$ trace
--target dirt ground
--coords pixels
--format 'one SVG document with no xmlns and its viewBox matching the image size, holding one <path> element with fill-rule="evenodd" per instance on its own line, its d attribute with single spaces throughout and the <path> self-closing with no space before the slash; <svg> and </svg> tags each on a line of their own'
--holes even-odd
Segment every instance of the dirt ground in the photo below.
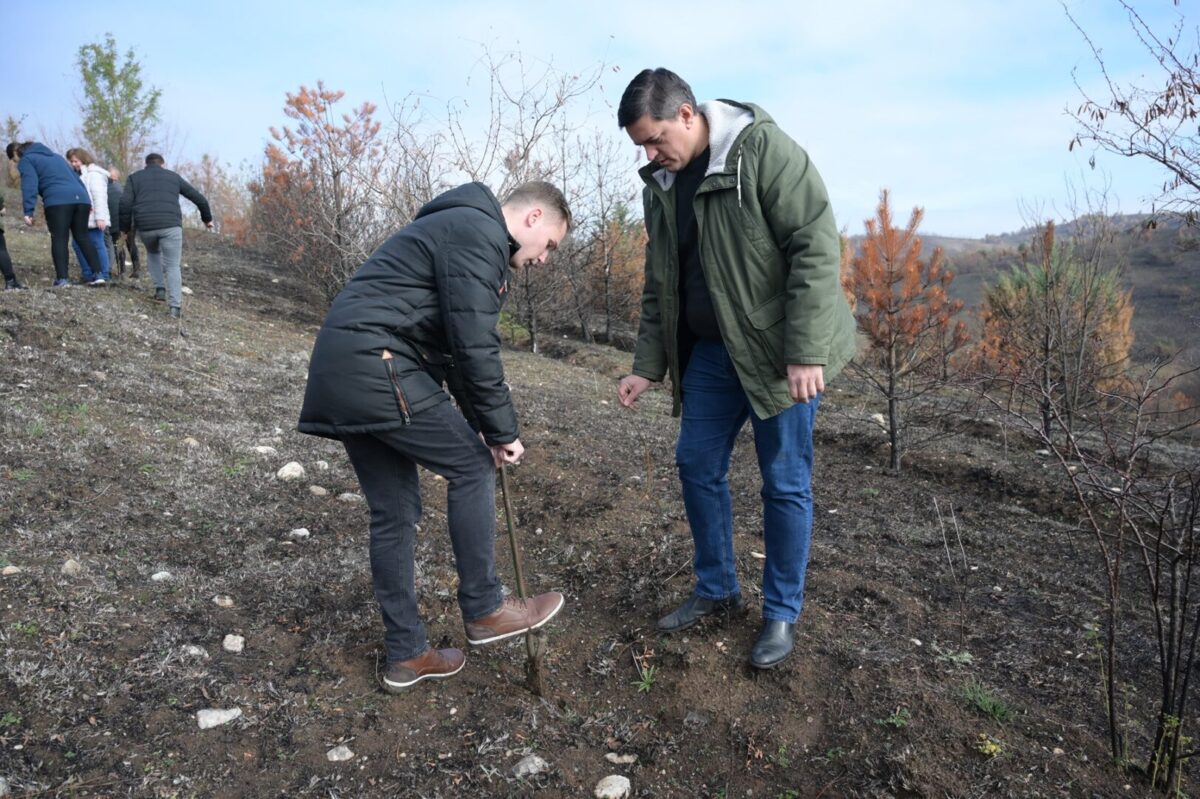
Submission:
<svg viewBox="0 0 1200 799">
<path fill-rule="evenodd" d="M 569 605 L 549 627 L 548 696 L 535 698 L 524 686 L 525 648 L 520 640 L 472 651 L 461 675 L 396 697 L 378 690 L 383 642 L 367 566 L 367 508 L 338 496 L 359 488 L 339 445 L 294 432 L 318 313 L 281 270 L 212 236 L 188 233 L 184 338 L 146 281 L 51 292 L 48 238 L 9 226 L 9 247 L 31 291 L 0 293 L 0 565 L 21 569 L 0 579 L 0 773 L 14 796 L 295 797 L 588 797 L 602 776 L 625 774 L 636 797 L 1105 797 L 1146 795 L 1144 778 L 1110 764 L 1093 634 L 1101 590 L 1090 544 L 1057 513 L 1050 471 L 1032 448 L 987 426 L 914 457 L 904 475 L 891 476 L 870 399 L 832 385 L 818 419 L 815 538 L 796 656 L 776 670 L 756 674 L 744 663 L 758 627 L 762 560 L 757 473 L 748 430 L 738 444 L 732 474 L 739 574 L 752 611 L 669 638 L 654 633 L 654 621 L 690 591 L 691 545 L 673 466 L 674 423 L 665 393 L 653 391 L 634 413 L 618 407 L 613 394 L 628 354 L 562 341 L 554 358 L 513 351 L 504 355 L 529 454 L 511 477 L 528 581 L 537 590 L 562 589 Z M 418 547 L 420 596 L 433 644 L 464 646 L 445 522 L 444 484 L 424 474 L 426 505 Z M 1134 640 L 1125 652 L 1135 702 L 1150 702 L 1152 653 Z M 240 718 L 200 731 L 195 713 L 208 708 L 239 708 Z M 541 774 L 517 778 L 512 767 L 531 752 L 550 764 Z M 284 482 L 275 472 L 290 460 L 304 465 L 305 478 Z M 245 637 L 244 652 L 222 650 L 229 633 Z M 1129 729 L 1133 752 L 1145 751 L 1145 729 Z M 331 763 L 326 752 L 344 743 L 353 759 Z M 501 573 L 511 574 L 504 537 L 497 549 Z"/>
</svg>

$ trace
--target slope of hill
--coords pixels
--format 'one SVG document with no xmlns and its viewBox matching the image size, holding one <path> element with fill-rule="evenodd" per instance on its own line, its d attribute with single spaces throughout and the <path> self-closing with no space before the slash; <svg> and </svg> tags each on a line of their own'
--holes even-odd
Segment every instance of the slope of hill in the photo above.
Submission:
<svg viewBox="0 0 1200 799">
<path fill-rule="evenodd" d="M 635 413 L 616 405 L 613 387 L 629 356 L 599 347 L 564 346 L 561 361 L 511 351 L 505 357 L 529 455 L 512 476 L 530 585 L 565 590 L 570 605 L 550 629 L 549 696 L 536 699 L 522 687 L 524 648 L 520 640 L 472 651 L 460 676 L 395 698 L 379 691 L 382 639 L 367 566 L 367 512 L 339 445 L 294 432 L 312 338 L 320 319 L 286 275 L 208 235 L 188 236 L 186 339 L 141 286 L 51 291 L 45 233 L 10 230 L 10 246 L 32 291 L 0 293 L 0 564 L 10 567 L 0 579 L 0 775 L 17 796 L 583 796 L 607 773 L 626 774 L 637 796 L 1127 796 L 1126 781 L 1108 765 L 1097 659 L 1089 630 L 1102 591 L 1087 546 L 1062 519 L 1056 488 L 1038 455 L 986 431 L 914 458 L 908 474 L 887 475 L 868 399 L 833 387 L 819 421 L 815 543 L 797 655 L 778 670 L 754 674 L 744 663 L 759 623 L 755 611 L 667 639 L 654 633 L 654 620 L 689 592 L 691 547 L 673 467 L 674 424 L 663 392 L 648 393 Z M 418 541 L 418 587 L 433 643 L 464 645 L 445 521 L 445 484 L 423 475 L 427 501 Z M 730 477 L 737 515 L 736 552 L 745 595 L 758 606 L 762 561 L 756 467 L 745 432 Z M 1142 718 L 1151 693 L 1146 641 L 1132 638 L 1126 654 L 1139 690 L 1131 716 Z M 198 729 L 198 710 L 238 708 L 240 717 L 222 727 Z M 547 771 L 518 779 L 512 767 L 531 752 L 549 761 Z M 305 466 L 305 479 L 284 482 L 275 473 L 289 460 Z M 331 762 L 326 753 L 342 743 L 354 752 L 349 761 Z M 1144 729 L 1130 729 L 1132 752 L 1146 748 Z M 221 647 L 229 634 L 245 637 L 240 654 Z M 499 569 L 511 572 L 500 540 Z M 655 668 L 640 679 L 634 662 Z"/>
</svg>

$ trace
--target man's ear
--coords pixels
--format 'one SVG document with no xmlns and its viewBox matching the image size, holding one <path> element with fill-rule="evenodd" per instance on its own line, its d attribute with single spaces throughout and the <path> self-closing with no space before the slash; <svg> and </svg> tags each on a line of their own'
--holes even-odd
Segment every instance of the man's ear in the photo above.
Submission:
<svg viewBox="0 0 1200 799">
<path fill-rule="evenodd" d="M 532 207 L 526 214 L 525 220 L 527 227 L 532 227 L 543 217 L 543 210 L 539 207 Z"/>
<path fill-rule="evenodd" d="M 690 124 L 694 119 L 697 113 L 690 103 L 685 102 L 680 107 L 678 114 L 680 120 L 686 127 L 690 127 Z"/>
</svg>

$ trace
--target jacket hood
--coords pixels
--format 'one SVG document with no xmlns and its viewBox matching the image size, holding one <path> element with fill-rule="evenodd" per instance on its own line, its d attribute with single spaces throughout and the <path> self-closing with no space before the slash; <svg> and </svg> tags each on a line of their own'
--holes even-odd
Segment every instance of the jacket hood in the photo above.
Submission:
<svg viewBox="0 0 1200 799">
<path fill-rule="evenodd" d="M 709 164 L 704 177 L 725 171 L 734 147 L 743 131 L 752 125 L 774 121 L 760 107 L 728 100 L 716 99 L 699 104 L 698 109 L 709 125 Z M 651 175 L 664 190 L 669 190 L 675 179 L 675 173 L 662 168 L 651 171 Z"/>
<path fill-rule="evenodd" d="M 438 196 L 422 207 L 414 218 L 418 219 L 442 211 L 454 208 L 473 208 L 495 219 L 503 226 L 503 217 L 500 204 L 490 189 L 481 183 L 473 182 L 452 189 Z"/>
</svg>

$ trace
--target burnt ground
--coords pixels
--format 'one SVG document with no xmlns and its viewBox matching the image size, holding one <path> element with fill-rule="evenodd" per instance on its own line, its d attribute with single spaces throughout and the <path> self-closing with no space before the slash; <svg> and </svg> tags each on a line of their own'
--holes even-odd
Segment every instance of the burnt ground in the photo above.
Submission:
<svg viewBox="0 0 1200 799">
<path fill-rule="evenodd" d="M 512 351 L 505 355 L 529 453 L 511 478 L 529 583 L 538 590 L 562 589 L 570 604 L 549 629 L 548 695 L 538 699 L 524 688 L 525 648 L 520 640 L 472 651 L 461 675 L 394 698 L 378 690 L 382 637 L 367 570 L 367 507 L 337 497 L 358 487 L 340 446 L 293 431 L 319 315 L 284 272 L 211 236 L 188 234 L 186 339 L 141 284 L 51 292 L 47 238 L 9 227 L 10 248 L 31 292 L 0 294 L 0 563 L 22 571 L 0 578 L 0 773 L 16 796 L 420 796 L 589 796 L 600 777 L 621 772 L 639 797 L 1064 797 L 1145 795 L 1144 777 L 1118 772 L 1109 760 L 1094 636 L 1102 589 L 1091 545 L 1057 509 L 1051 469 L 1027 446 L 986 426 L 915 456 L 904 475 L 890 475 L 870 399 L 832 386 L 819 418 L 815 540 L 796 656 L 775 671 L 754 674 L 744 663 L 758 624 L 756 611 L 666 639 L 654 633 L 654 621 L 690 591 L 690 542 L 673 467 L 674 424 L 664 392 L 650 392 L 634 413 L 616 405 L 613 389 L 630 356 L 613 350 L 561 341 L 553 358 Z M 445 485 L 424 474 L 426 505 L 418 547 L 419 588 L 433 644 L 464 645 L 444 515 Z M 761 542 L 756 470 L 748 431 L 738 445 L 733 471 L 739 573 L 751 605 L 760 597 Z M 1151 650 L 1132 636 L 1124 654 L 1133 719 L 1142 719 L 1153 695 Z M 243 715 L 225 726 L 199 731 L 197 710 L 236 707 Z M 550 762 L 546 773 L 517 779 L 511 768 L 529 752 Z M 289 483 L 274 475 L 289 460 L 305 465 L 307 477 Z M 242 654 L 223 652 L 222 639 L 230 633 L 246 637 Z M 1146 728 L 1131 724 L 1132 753 L 1145 752 Z M 330 763 L 325 752 L 342 743 L 354 759 Z M 511 575 L 504 537 L 497 538 L 499 568 Z M 75 577 L 60 572 L 68 558 L 83 566 Z M 637 756 L 632 764 L 612 764 L 608 753 Z M 294 542 L 286 534 L 302 526 L 312 535 Z M 637 664 L 654 667 L 652 679 L 640 679 Z"/>
</svg>

